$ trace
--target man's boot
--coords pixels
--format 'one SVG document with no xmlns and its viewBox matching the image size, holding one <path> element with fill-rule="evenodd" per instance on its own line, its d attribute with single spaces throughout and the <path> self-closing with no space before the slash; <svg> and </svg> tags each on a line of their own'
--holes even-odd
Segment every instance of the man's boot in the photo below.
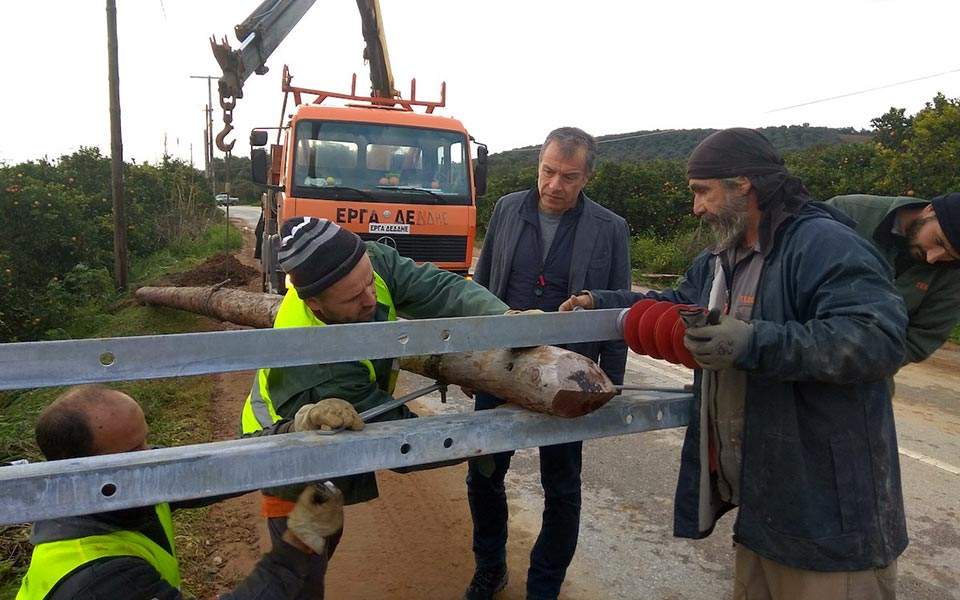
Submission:
<svg viewBox="0 0 960 600">
<path fill-rule="evenodd" d="M 466 600 L 491 600 L 495 594 L 501 591 L 506 587 L 508 579 L 507 568 L 505 563 L 494 567 L 477 567 L 472 580 L 465 593 L 463 599 Z"/>
</svg>

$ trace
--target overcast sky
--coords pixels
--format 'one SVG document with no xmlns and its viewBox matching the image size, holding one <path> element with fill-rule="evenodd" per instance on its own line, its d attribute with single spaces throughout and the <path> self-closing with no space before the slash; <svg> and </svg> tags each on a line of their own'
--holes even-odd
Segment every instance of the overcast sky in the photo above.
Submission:
<svg viewBox="0 0 960 600">
<path fill-rule="evenodd" d="M 380 0 L 396 86 L 407 95 L 410 77 L 417 77 L 418 97 L 437 97 L 441 80 L 448 84 L 448 107 L 441 113 L 461 119 L 471 134 L 495 151 L 539 143 L 551 128 L 573 124 L 597 135 L 652 129 L 800 124 L 865 127 L 892 105 L 914 112 L 938 92 L 960 97 L 960 72 L 830 102 L 778 112 L 773 109 L 960 68 L 956 37 L 960 2 L 924 0 L 688 1 Z M 0 0 L 4 65 L 0 77 L 0 160 L 8 163 L 71 152 L 82 145 L 95 145 L 109 153 L 109 134 L 105 2 L 101 0 Z M 191 143 L 196 163 L 202 168 L 203 108 L 207 99 L 206 82 L 188 79 L 189 75 L 220 75 L 207 38 L 229 34 L 234 47 L 233 27 L 255 9 L 258 0 L 118 0 L 121 98 L 125 158 L 154 161 L 162 156 L 165 133 L 169 153 L 189 160 Z M 319 0 L 269 60 L 270 73 L 249 79 L 235 113 L 236 154 L 249 152 L 245 141 L 251 126 L 277 125 L 281 109 L 280 74 L 287 63 L 300 86 L 346 91 L 353 71 L 366 91 L 369 73 L 363 62 L 359 17 L 354 0 Z"/>
</svg>

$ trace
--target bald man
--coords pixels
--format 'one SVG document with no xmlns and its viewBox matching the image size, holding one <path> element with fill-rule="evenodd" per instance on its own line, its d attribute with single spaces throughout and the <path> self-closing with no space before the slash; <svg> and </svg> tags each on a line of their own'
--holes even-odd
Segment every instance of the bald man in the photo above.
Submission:
<svg viewBox="0 0 960 600">
<path fill-rule="evenodd" d="M 35 522 L 30 540 L 35 545 L 30 564 L 16 600 L 91 600 L 99 598 L 181 600 L 179 567 L 175 547 L 170 504 Z M 323 598 L 323 576 L 330 551 L 342 528 L 342 495 L 330 484 L 326 487 L 311 486 L 302 493 L 290 517 L 289 528 L 236 590 L 221 597 L 232 600 L 267 600 Z M 148 427 L 141 407 L 129 395 L 102 386 L 90 385 L 70 388 L 43 411 L 36 427 L 36 441 L 47 460 L 53 460 L 147 450 Z M 198 507 L 224 498 L 177 504 L 173 508 Z"/>
</svg>

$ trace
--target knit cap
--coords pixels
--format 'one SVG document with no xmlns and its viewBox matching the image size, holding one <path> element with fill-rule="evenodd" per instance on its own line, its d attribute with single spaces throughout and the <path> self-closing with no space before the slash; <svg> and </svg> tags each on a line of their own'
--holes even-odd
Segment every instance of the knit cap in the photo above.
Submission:
<svg viewBox="0 0 960 600">
<path fill-rule="evenodd" d="M 960 193 L 950 193 L 934 198 L 931 202 L 941 228 L 948 241 L 956 252 L 960 252 Z"/>
<path fill-rule="evenodd" d="M 281 238 L 278 256 L 280 266 L 288 275 L 300 298 L 315 297 L 349 273 L 359 261 L 365 252 L 365 246 L 359 236 L 326 219 L 311 217 L 295 217 L 284 221 L 280 231 Z"/>
</svg>

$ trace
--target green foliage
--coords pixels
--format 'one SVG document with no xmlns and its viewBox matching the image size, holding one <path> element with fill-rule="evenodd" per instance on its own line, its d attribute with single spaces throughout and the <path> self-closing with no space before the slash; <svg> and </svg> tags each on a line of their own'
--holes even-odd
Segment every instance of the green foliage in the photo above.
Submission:
<svg viewBox="0 0 960 600">
<path fill-rule="evenodd" d="M 814 199 L 826 200 L 836 195 L 858 193 L 929 198 L 960 189 L 960 99 L 950 99 L 940 94 L 914 115 L 907 115 L 904 109 L 893 108 L 873 120 L 874 132 L 801 126 L 773 127 L 760 129 L 784 154 L 789 171 L 803 180 Z M 654 266 L 671 264 L 670 249 L 697 222 L 691 213 L 691 196 L 687 188 L 684 159 L 696 144 L 714 130 L 676 130 L 659 136 L 638 132 L 637 137 L 598 144 L 598 166 L 585 191 L 591 198 L 624 217 L 640 241 L 635 243 L 635 267 L 648 272 L 662 270 Z M 528 147 L 492 155 L 488 193 L 478 203 L 478 226 L 483 232 L 497 198 L 503 194 L 535 186 L 538 147 Z M 619 133 L 615 138 L 631 136 Z"/>
<path fill-rule="evenodd" d="M 679 234 L 671 238 L 664 238 L 646 235 L 642 236 L 633 236 L 630 248 L 631 264 L 636 274 L 667 274 L 682 275 L 690 265 L 695 257 L 710 245 L 710 240 L 704 237 L 701 228 Z"/>
<path fill-rule="evenodd" d="M 0 253 L 0 342 L 60 337 L 68 333 L 64 324 L 77 320 L 90 305 L 100 305 L 115 297 L 109 281 L 113 266 L 113 230 L 109 158 L 101 156 L 97 148 L 84 148 L 55 162 L 41 160 L 10 166 L 0 166 Z M 134 267 L 146 257 L 167 248 L 182 246 L 202 236 L 212 223 L 222 221 L 200 173 L 180 161 L 165 160 L 159 164 L 125 164 L 124 171 L 128 250 Z"/>
<path fill-rule="evenodd" d="M 685 160 L 696 145 L 717 129 L 683 129 L 628 132 L 598 137 L 598 159 L 616 162 L 636 162 L 657 159 L 672 159 Z M 857 141 L 870 141 L 870 133 L 849 128 L 812 127 L 807 124 L 799 125 L 768 127 L 759 129 L 781 153 L 804 150 L 811 147 Z M 529 146 L 491 155 L 491 169 L 496 170 L 503 167 L 536 165 L 540 146 Z"/>
</svg>

